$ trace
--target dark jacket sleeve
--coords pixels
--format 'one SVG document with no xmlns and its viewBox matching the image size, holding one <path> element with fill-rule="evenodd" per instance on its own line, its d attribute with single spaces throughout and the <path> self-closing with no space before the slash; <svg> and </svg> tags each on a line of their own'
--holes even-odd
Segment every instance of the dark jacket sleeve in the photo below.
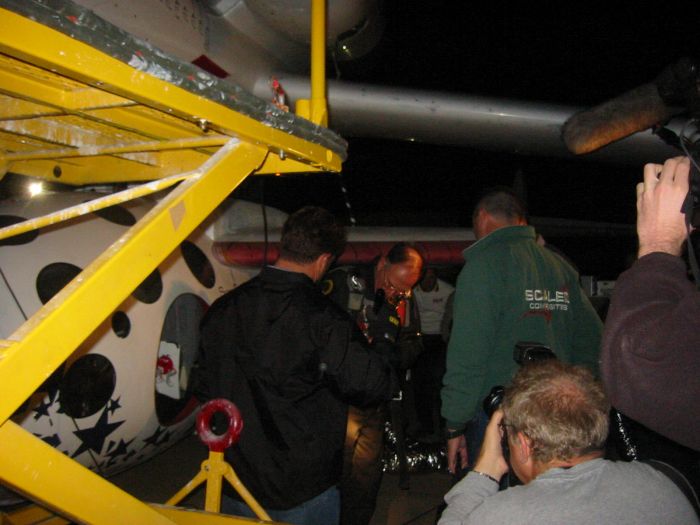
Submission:
<svg viewBox="0 0 700 525">
<path fill-rule="evenodd" d="M 228 306 L 228 297 L 224 296 L 210 307 L 200 325 L 200 352 L 192 376 L 194 396 L 202 403 L 215 398 L 227 396 L 227 385 L 223 383 L 222 378 L 230 377 L 230 372 L 234 364 L 232 352 L 226 350 L 225 342 L 232 342 L 231 324 L 226 313 Z"/>
<path fill-rule="evenodd" d="M 602 377 L 613 406 L 629 417 L 659 433 L 683 445 L 700 451 L 700 419 L 697 408 L 700 401 L 700 294 L 686 277 L 685 264 L 680 258 L 661 253 L 653 253 L 640 258 L 631 269 L 621 275 L 616 284 L 604 331 L 601 358 Z"/>
<path fill-rule="evenodd" d="M 333 305 L 323 316 L 316 320 L 320 340 L 318 345 L 321 349 L 321 360 L 324 365 L 327 377 L 332 381 L 340 396 L 348 402 L 357 406 L 365 406 L 377 403 L 391 398 L 392 386 L 392 371 L 384 357 L 371 350 L 365 342 L 362 334 L 348 315 Z"/>
</svg>

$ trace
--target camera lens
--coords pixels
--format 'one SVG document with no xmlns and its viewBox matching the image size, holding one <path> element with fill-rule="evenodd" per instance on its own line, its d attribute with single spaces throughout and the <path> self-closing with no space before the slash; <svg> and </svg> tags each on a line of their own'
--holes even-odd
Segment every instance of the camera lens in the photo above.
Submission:
<svg viewBox="0 0 700 525">
<path fill-rule="evenodd" d="M 488 417 L 490 419 L 494 412 L 498 409 L 501 404 L 503 400 L 505 390 L 503 386 L 494 386 L 486 397 L 483 402 L 483 407 L 484 411 Z"/>
</svg>

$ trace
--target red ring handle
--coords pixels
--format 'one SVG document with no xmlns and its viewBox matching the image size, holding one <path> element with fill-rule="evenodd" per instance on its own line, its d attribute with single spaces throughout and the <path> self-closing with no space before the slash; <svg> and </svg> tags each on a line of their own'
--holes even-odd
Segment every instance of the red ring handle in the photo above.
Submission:
<svg viewBox="0 0 700 525">
<path fill-rule="evenodd" d="M 225 399 L 214 399 L 207 402 L 198 413 L 196 421 L 196 430 L 201 441 L 208 446 L 209 450 L 215 452 L 223 452 L 225 449 L 238 442 L 243 426 L 243 420 L 239 410 L 234 403 Z M 210 426 L 212 416 L 218 412 L 223 412 L 228 418 L 228 427 L 225 433 L 220 435 L 216 434 Z"/>
</svg>

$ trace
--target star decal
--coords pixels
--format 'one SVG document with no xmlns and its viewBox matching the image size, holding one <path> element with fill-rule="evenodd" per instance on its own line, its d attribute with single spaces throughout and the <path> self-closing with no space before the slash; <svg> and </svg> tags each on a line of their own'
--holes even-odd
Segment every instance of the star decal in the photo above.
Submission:
<svg viewBox="0 0 700 525">
<path fill-rule="evenodd" d="M 105 408 L 95 426 L 87 429 L 79 430 L 73 432 L 82 442 L 76 451 L 72 455 L 73 458 L 88 450 L 92 450 L 98 454 L 100 454 L 105 442 L 106 438 L 120 426 L 125 422 L 123 421 L 108 423 L 108 409 Z"/>
<path fill-rule="evenodd" d="M 38 420 L 44 416 L 49 417 L 50 424 L 52 422 L 50 418 L 48 410 L 53 403 L 51 399 L 47 401 L 41 401 L 33 410 L 35 413 L 34 420 Z"/>
<path fill-rule="evenodd" d="M 122 455 L 126 455 L 128 451 L 128 446 L 135 440 L 133 439 L 126 442 L 122 439 L 120 439 L 118 445 L 112 450 L 106 454 L 110 458 L 108 465 L 111 466 L 115 462 L 117 457 Z M 110 450 L 115 443 L 112 441 L 109 446 Z"/>
<path fill-rule="evenodd" d="M 107 409 L 113 417 L 115 411 L 121 408 L 121 406 L 119 402 L 121 398 L 120 397 L 115 400 L 110 400 L 109 404 L 107 408 Z"/>
<path fill-rule="evenodd" d="M 59 368 L 52 373 L 39 387 L 36 392 L 46 392 L 49 398 L 52 403 L 55 401 L 58 394 L 61 380 L 63 374 L 64 364 L 62 364 Z"/>
<path fill-rule="evenodd" d="M 144 448 L 149 445 L 156 446 L 160 443 L 159 440 L 162 434 L 163 434 L 164 428 L 160 426 L 158 426 L 154 433 L 150 436 L 144 439 L 145 444 Z"/>
<path fill-rule="evenodd" d="M 62 442 L 58 434 L 55 434 L 51 436 L 42 436 L 38 434 L 32 434 L 35 436 L 39 438 L 46 443 L 55 448 L 57 448 Z"/>
</svg>

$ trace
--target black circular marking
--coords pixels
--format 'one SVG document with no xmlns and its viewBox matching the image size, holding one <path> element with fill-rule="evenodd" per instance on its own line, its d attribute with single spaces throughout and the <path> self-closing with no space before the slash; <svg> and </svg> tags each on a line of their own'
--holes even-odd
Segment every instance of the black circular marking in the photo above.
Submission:
<svg viewBox="0 0 700 525">
<path fill-rule="evenodd" d="M 106 208 L 96 210 L 92 213 L 112 223 L 124 226 L 133 226 L 137 221 L 134 215 L 129 210 L 122 206 L 118 205 L 113 205 Z"/>
<path fill-rule="evenodd" d="M 161 296 L 163 289 L 162 281 L 159 270 L 155 269 L 134 291 L 132 295 L 141 302 L 148 304 L 155 303 Z"/>
<path fill-rule="evenodd" d="M 97 412 L 107 404 L 113 394 L 116 383 L 116 374 L 112 363 L 105 357 L 99 354 L 87 354 L 75 361 L 62 378 L 59 396 L 59 401 L 64 412 L 69 416 L 75 418 L 87 417 Z"/>
<path fill-rule="evenodd" d="M 127 314 L 121 311 L 116 311 L 112 316 L 111 322 L 113 331 L 117 336 L 121 338 L 125 338 L 129 335 L 131 327 L 131 323 L 129 318 Z"/>
<path fill-rule="evenodd" d="M 39 273 L 36 280 L 36 288 L 40 301 L 45 304 L 66 285 L 82 271 L 81 268 L 69 263 L 59 262 L 52 263 L 44 267 Z"/>
<path fill-rule="evenodd" d="M 215 275 L 213 266 L 203 251 L 193 243 L 189 241 L 183 241 L 180 247 L 183 257 L 188 267 L 193 275 L 201 284 L 207 288 L 213 288 L 215 281 Z"/>
<path fill-rule="evenodd" d="M 55 165 L 53 169 L 53 173 L 54 177 L 59 178 L 60 178 L 62 174 L 62 170 L 60 166 L 59 165 Z"/>
<path fill-rule="evenodd" d="M 39 235 L 39 230 L 35 229 L 15 236 L 0 240 L 0 246 L 6 246 L 27 244 L 33 241 Z M 0 228 L 2 228 L 26 221 L 24 217 L 9 215 L 0 215 Z"/>
</svg>

